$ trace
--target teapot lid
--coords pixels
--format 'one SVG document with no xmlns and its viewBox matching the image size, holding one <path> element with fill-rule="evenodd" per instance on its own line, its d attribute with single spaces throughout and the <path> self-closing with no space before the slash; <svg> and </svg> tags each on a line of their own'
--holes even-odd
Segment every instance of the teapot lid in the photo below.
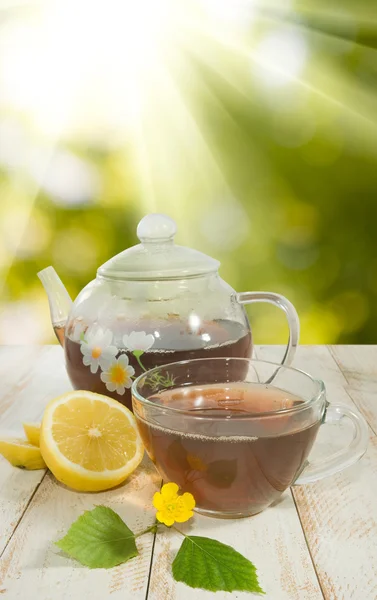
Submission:
<svg viewBox="0 0 377 600">
<path fill-rule="evenodd" d="M 177 231 L 177 227 L 174 220 L 164 214 L 148 214 L 140 221 L 137 228 L 137 235 L 141 243 L 127 249 L 110 259 L 98 269 L 97 274 L 102 277 L 119 280 L 147 280 L 180 278 L 204 274 L 217 271 L 220 265 L 218 261 L 196 250 L 174 244 L 174 237 Z"/>
</svg>

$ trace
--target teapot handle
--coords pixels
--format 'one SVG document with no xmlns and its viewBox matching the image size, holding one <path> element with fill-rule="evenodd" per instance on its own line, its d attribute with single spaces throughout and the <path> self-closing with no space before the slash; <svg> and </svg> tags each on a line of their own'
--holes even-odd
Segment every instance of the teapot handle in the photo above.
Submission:
<svg viewBox="0 0 377 600">
<path fill-rule="evenodd" d="M 289 328 L 289 339 L 281 365 L 290 365 L 293 359 L 299 340 L 299 318 L 296 310 L 292 303 L 288 299 L 281 295 L 270 292 L 246 292 L 242 293 L 239 293 L 235 296 L 239 304 L 248 304 L 256 302 L 267 302 L 276 306 L 283 310 L 285 312 Z"/>
</svg>

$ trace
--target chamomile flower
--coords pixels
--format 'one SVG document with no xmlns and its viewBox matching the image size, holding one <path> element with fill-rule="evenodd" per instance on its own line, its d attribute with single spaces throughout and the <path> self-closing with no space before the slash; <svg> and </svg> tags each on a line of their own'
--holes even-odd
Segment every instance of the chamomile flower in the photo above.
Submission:
<svg viewBox="0 0 377 600">
<path fill-rule="evenodd" d="M 136 351 L 140 351 L 144 352 L 149 350 L 153 346 L 155 339 L 152 334 L 148 334 L 144 331 L 133 331 L 129 334 L 123 336 L 123 343 L 126 349 L 131 352 Z"/>
<path fill-rule="evenodd" d="M 113 333 L 108 329 L 103 328 L 97 325 L 93 325 L 85 331 L 85 337 L 80 346 L 81 351 L 83 355 L 83 364 L 86 366 L 90 366 L 91 373 L 95 374 L 98 370 L 99 366 L 103 370 L 107 369 L 119 351 L 117 347 L 112 345 L 113 337 Z"/>
<path fill-rule="evenodd" d="M 111 392 L 115 391 L 120 395 L 124 395 L 125 389 L 129 389 L 132 384 L 132 377 L 135 372 L 134 368 L 129 363 L 128 356 L 124 354 L 110 364 L 107 370 L 101 373 L 101 379 L 105 384 L 107 389 Z"/>
</svg>

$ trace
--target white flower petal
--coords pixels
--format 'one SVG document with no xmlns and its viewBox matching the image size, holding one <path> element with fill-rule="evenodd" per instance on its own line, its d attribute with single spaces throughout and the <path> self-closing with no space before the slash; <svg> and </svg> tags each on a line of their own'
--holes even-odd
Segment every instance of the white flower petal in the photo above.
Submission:
<svg viewBox="0 0 377 600">
<path fill-rule="evenodd" d="M 125 389 L 124 385 L 117 384 L 119 385 L 116 386 L 116 390 L 119 395 L 124 395 L 125 391 Z"/>
<path fill-rule="evenodd" d="M 110 392 L 114 392 L 116 390 L 117 386 L 118 385 L 112 382 L 107 382 L 106 385 L 106 387 Z"/>
<path fill-rule="evenodd" d="M 101 357 L 97 360 L 99 361 L 99 365 L 102 371 L 107 371 L 110 367 L 112 360 L 102 356 L 101 354 Z"/>
<path fill-rule="evenodd" d="M 102 338 L 102 343 L 105 347 L 110 346 L 113 340 L 113 334 L 111 330 L 107 329 L 103 331 Z"/>
<path fill-rule="evenodd" d="M 107 383 L 111 381 L 111 377 L 109 373 L 107 372 L 102 372 L 100 375 L 101 380 L 105 383 Z"/>
<path fill-rule="evenodd" d="M 99 363 L 102 370 L 107 370 L 110 366 L 111 363 L 116 362 L 115 357 L 118 352 L 117 348 L 113 346 L 109 346 L 108 348 L 103 349 L 103 350 L 100 357 L 99 358 Z"/>
<path fill-rule="evenodd" d="M 104 329 L 96 323 L 89 327 L 86 333 L 86 338 L 88 342 L 88 344 L 92 346 L 95 345 L 102 345 L 102 341 L 104 337 Z"/>
<path fill-rule="evenodd" d="M 129 336 L 129 342 L 132 347 L 133 350 L 136 349 L 140 339 L 141 339 L 140 334 L 143 332 L 140 332 L 132 331 Z"/>
<path fill-rule="evenodd" d="M 80 349 L 83 355 L 86 356 L 91 355 L 91 349 L 87 343 L 86 342 L 82 342 L 80 346 Z"/>
<path fill-rule="evenodd" d="M 153 345 L 155 340 L 154 336 L 151 334 L 146 334 L 144 340 L 144 345 L 142 349 L 145 351 L 149 350 Z"/>
<path fill-rule="evenodd" d="M 90 332 L 90 328 L 88 328 L 85 334 L 85 342 L 82 343 L 86 346 L 88 346 L 90 343 L 91 339 Z"/>
<path fill-rule="evenodd" d="M 138 348 L 134 345 L 137 343 L 137 332 L 131 332 L 130 334 L 123 337 L 123 341 L 125 346 L 128 350 L 133 351 Z"/>
<path fill-rule="evenodd" d="M 103 330 L 100 328 L 93 333 L 91 340 L 91 345 L 100 346 L 104 345 L 103 342 L 104 339 Z"/>
<path fill-rule="evenodd" d="M 127 389 L 131 388 L 132 384 L 132 381 L 133 380 L 129 379 L 124 383 L 125 388 L 127 388 Z"/>
<path fill-rule="evenodd" d="M 127 350 L 128 348 L 129 350 L 129 335 L 124 335 L 122 339 L 123 343 L 123 344 Z"/>
<path fill-rule="evenodd" d="M 123 336 L 123 342 L 126 348 L 131 351 L 140 350 L 145 351 L 149 349 L 153 346 L 155 339 L 152 334 L 148 334 L 144 331 L 133 331 L 128 335 Z"/>
<path fill-rule="evenodd" d="M 91 364 L 91 360 L 92 360 L 90 355 L 87 355 L 83 357 L 83 363 L 85 366 L 89 366 Z"/>
<path fill-rule="evenodd" d="M 81 322 L 76 322 L 73 328 L 71 335 L 71 339 L 75 341 L 80 341 L 81 337 L 81 335 L 84 331 L 85 327 L 83 323 Z"/>
<path fill-rule="evenodd" d="M 95 374 L 97 372 L 99 365 L 99 359 L 94 359 L 93 357 L 91 362 L 90 369 L 90 370 L 92 374 Z"/>
<path fill-rule="evenodd" d="M 101 355 L 98 359 L 98 362 L 100 370 L 105 371 L 109 370 L 110 362 L 108 359 L 104 358 L 102 354 Z"/>
<path fill-rule="evenodd" d="M 135 369 L 130 365 L 129 364 L 126 368 L 126 372 L 129 377 L 132 377 L 135 373 Z"/>
<path fill-rule="evenodd" d="M 129 359 L 127 355 L 126 354 L 122 354 L 117 360 L 118 360 L 118 362 L 122 367 L 127 368 L 129 364 Z"/>
<path fill-rule="evenodd" d="M 114 346 L 107 346 L 109 347 L 104 347 L 102 352 L 102 356 L 110 359 L 113 360 L 118 352 L 118 348 Z"/>
<path fill-rule="evenodd" d="M 92 345 L 92 343 L 95 339 L 95 337 L 97 329 L 97 325 L 91 325 L 87 330 L 85 335 L 88 345 Z"/>
</svg>

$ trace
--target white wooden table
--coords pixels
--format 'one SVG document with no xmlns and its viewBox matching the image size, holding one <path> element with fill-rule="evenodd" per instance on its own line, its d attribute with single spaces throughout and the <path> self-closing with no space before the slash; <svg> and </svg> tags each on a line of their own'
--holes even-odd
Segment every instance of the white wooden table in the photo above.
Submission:
<svg viewBox="0 0 377 600">
<path fill-rule="evenodd" d="M 363 413 L 370 426 L 370 443 L 367 453 L 359 463 L 340 474 L 315 484 L 293 488 L 285 493 L 282 502 L 252 518 L 236 520 L 219 520 L 197 515 L 184 527 L 193 533 L 213 537 L 230 544 L 255 563 L 267 600 L 376 600 L 377 593 L 377 346 L 301 346 L 293 364 L 326 382 L 329 400 L 354 405 Z M 158 535 L 148 534 L 136 540 L 140 555 L 126 564 L 110 570 L 89 570 L 63 555 L 53 543 L 65 533 L 73 521 L 85 510 L 100 504 L 112 506 L 135 532 L 152 525 L 154 515 L 151 500 L 161 481 L 147 458 L 124 485 L 113 491 L 95 494 L 80 494 L 60 486 L 50 473 L 42 471 L 26 472 L 12 467 L 0 456 L 0 599 L 13 600 L 72 600 L 137 599 L 163 600 L 251 598 L 256 597 L 245 593 L 211 593 L 192 589 L 174 582 L 170 573 L 171 562 L 181 542 L 178 534 L 170 530 Z M 46 403 L 53 397 L 71 388 L 65 371 L 62 350 L 59 346 L 17 347 L 0 347 L 0 432 L 22 434 L 21 422 L 40 420 Z M 282 352 L 281 347 L 256 347 L 257 358 L 277 358 Z"/>
</svg>

